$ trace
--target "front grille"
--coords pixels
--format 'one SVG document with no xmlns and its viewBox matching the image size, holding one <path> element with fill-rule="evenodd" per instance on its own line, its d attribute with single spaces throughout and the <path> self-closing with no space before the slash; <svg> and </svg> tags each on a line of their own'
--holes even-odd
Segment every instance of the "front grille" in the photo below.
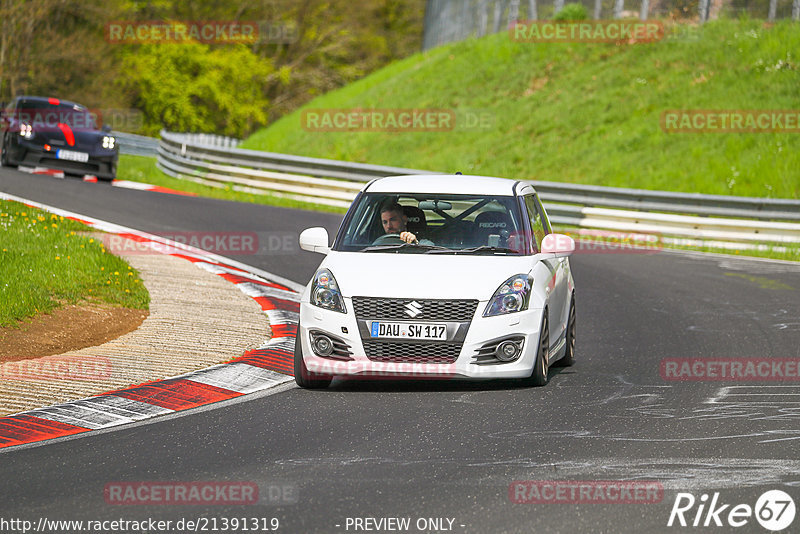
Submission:
<svg viewBox="0 0 800 534">
<path fill-rule="evenodd" d="M 402 363 L 420 363 L 451 364 L 455 362 L 462 348 L 462 343 L 409 343 L 378 341 L 368 341 L 363 342 L 366 355 L 371 361 Z"/>
<path fill-rule="evenodd" d="M 353 306 L 357 319 L 371 319 L 412 321 L 455 321 L 460 322 L 471 321 L 479 300 L 444 300 L 422 299 L 399 299 L 364 297 L 353 297 Z M 414 306 L 421 311 L 413 317 L 407 313 L 407 305 L 415 301 L 419 306 Z"/>
</svg>

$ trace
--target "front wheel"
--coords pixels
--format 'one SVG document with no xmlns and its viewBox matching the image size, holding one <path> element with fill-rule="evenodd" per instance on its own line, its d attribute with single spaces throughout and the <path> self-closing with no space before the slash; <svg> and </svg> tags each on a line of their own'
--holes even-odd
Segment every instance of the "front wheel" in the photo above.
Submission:
<svg viewBox="0 0 800 534">
<path fill-rule="evenodd" d="M 7 145 L 9 145 L 7 136 L 0 145 L 0 166 L 5 167 L 9 167 L 11 166 L 9 162 Z"/>
<path fill-rule="evenodd" d="M 302 345 L 300 337 L 300 326 L 298 322 L 298 327 L 294 352 L 294 369 L 295 381 L 299 387 L 309 389 L 322 389 L 328 387 L 332 380 L 331 376 L 313 374 L 307 368 L 304 362 L 302 352 Z"/>
<path fill-rule="evenodd" d="M 536 386 L 542 386 L 546 385 L 548 381 L 549 363 L 550 348 L 549 343 L 549 330 L 547 318 L 547 309 L 545 309 L 541 328 L 539 345 L 535 362 L 531 375 L 526 381 L 529 385 Z"/>
<path fill-rule="evenodd" d="M 571 300 L 569 315 L 566 333 L 566 346 L 564 356 L 553 365 L 564 367 L 572 366 L 575 362 L 576 325 L 576 319 L 575 300 L 574 295 Z"/>
</svg>

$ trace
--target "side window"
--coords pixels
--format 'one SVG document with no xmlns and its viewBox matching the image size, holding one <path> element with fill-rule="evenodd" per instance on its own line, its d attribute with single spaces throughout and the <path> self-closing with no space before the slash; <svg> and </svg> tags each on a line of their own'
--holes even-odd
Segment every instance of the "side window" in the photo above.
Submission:
<svg viewBox="0 0 800 534">
<path fill-rule="evenodd" d="M 543 238 L 548 232 L 546 228 L 546 223 L 541 214 L 537 205 L 537 203 L 533 195 L 529 195 L 524 198 L 527 213 L 533 233 L 534 242 L 533 245 L 535 250 L 539 250 Z"/>
<path fill-rule="evenodd" d="M 552 233 L 552 227 L 550 223 L 549 219 L 538 195 L 539 194 L 535 194 L 535 201 L 537 210 L 541 216 L 543 221 L 545 230 L 545 234 L 549 234 Z"/>
</svg>

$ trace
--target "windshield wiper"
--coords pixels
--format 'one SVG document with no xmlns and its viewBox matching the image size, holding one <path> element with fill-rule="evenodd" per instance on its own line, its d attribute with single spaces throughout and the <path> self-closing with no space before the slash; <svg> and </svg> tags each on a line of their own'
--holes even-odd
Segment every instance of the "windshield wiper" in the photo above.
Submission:
<svg viewBox="0 0 800 534">
<path fill-rule="evenodd" d="M 375 245 L 364 248 L 359 252 L 401 251 L 399 250 L 417 250 L 426 252 L 433 251 L 449 251 L 451 250 L 441 246 L 420 244 L 403 243 L 399 244 Z"/>
<path fill-rule="evenodd" d="M 472 254 L 489 252 L 490 253 L 513 253 L 517 254 L 519 251 L 512 249 L 504 247 L 500 247 L 485 245 L 476 247 L 460 249 L 448 249 L 448 252 L 456 254 Z M 436 254 L 436 251 L 432 252 Z"/>
</svg>

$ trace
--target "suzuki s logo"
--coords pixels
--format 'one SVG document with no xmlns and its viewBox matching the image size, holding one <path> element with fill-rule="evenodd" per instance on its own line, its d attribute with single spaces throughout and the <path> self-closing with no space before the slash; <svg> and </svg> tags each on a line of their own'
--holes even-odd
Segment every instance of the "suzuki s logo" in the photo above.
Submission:
<svg viewBox="0 0 800 534">
<path fill-rule="evenodd" d="M 414 318 L 418 316 L 418 315 L 422 313 L 422 305 L 416 301 L 412 301 L 404 306 L 406 314 L 410 317 Z"/>
</svg>

